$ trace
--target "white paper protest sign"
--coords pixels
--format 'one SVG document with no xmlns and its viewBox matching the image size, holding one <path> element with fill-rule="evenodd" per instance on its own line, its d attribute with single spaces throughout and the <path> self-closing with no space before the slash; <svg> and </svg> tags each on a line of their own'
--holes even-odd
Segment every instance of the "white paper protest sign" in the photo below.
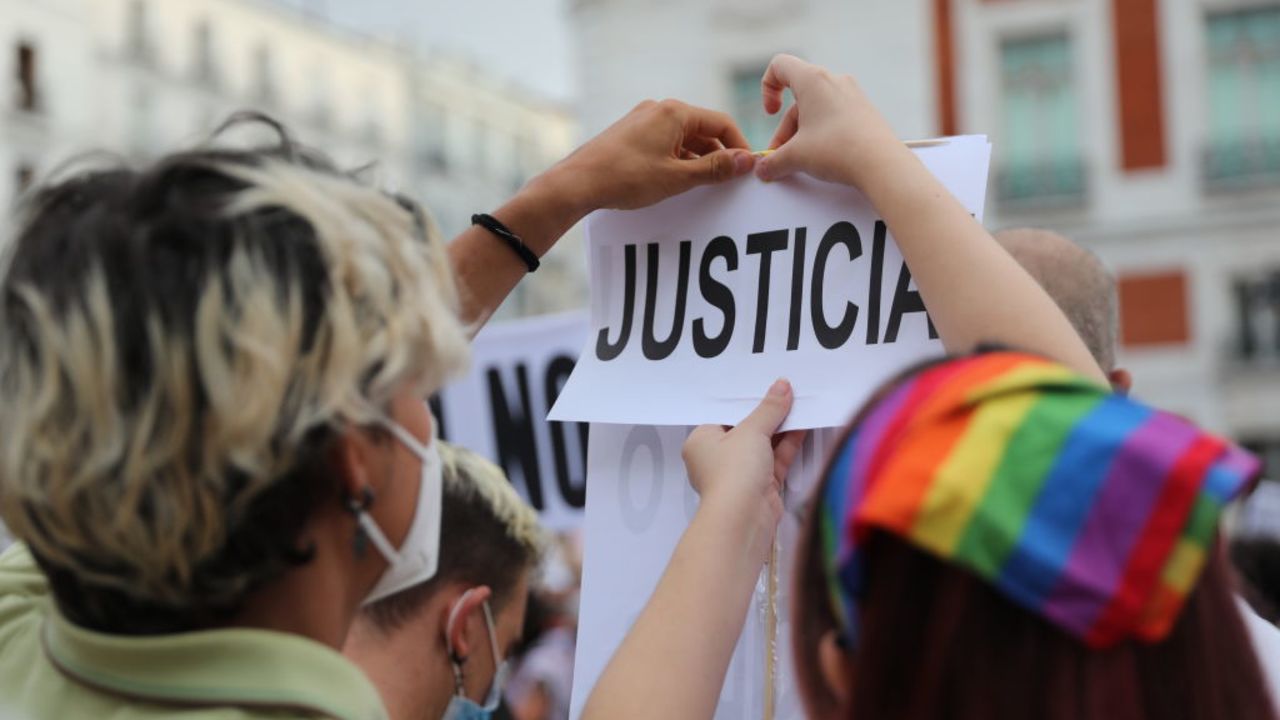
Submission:
<svg viewBox="0 0 1280 720">
<path fill-rule="evenodd" d="M 581 359 L 552 412 L 553 419 L 590 421 L 584 572 L 572 716 L 577 718 L 598 677 L 649 598 L 698 504 L 681 463 L 680 449 L 691 425 L 707 422 L 734 424 L 751 411 L 777 376 L 790 378 L 798 400 L 785 427 L 825 428 L 810 433 L 788 480 L 777 544 L 776 583 L 761 577 L 721 693 L 715 718 L 803 719 L 790 653 L 793 558 L 810 496 L 838 431 L 872 389 L 906 364 L 941 352 L 921 300 L 889 232 L 863 197 L 854 190 L 803 177 L 767 185 L 752 178 L 694 191 L 641 211 L 598 213 L 587 224 L 593 290 L 590 333 Z M 985 137 L 951 139 L 916 154 L 969 211 L 981 221 L 990 153 Z"/>
<path fill-rule="evenodd" d="M 592 425 L 588 469 L 591 480 L 584 529 L 585 556 L 571 717 L 577 718 L 598 677 L 650 597 L 678 541 L 697 509 L 698 499 L 687 479 L 680 451 L 691 428 L 620 425 Z M 772 717 L 778 720 L 802 720 L 803 713 L 791 670 L 790 645 L 790 615 L 791 561 L 809 493 L 821 471 L 836 430 L 810 432 L 789 476 L 784 497 L 785 513 L 778 532 L 779 560 L 775 599 L 776 629 L 770 634 L 768 582 L 764 575 L 758 584 L 722 690 L 715 716 L 717 720 Z M 715 602 L 715 591 L 709 588 L 704 601 Z M 774 705 L 767 715 L 764 709 L 770 701 Z"/>
<path fill-rule="evenodd" d="M 551 419 L 653 425 L 734 424 L 747 414 L 776 378 L 788 377 L 797 400 L 784 428 L 830 427 L 842 424 L 855 404 L 898 367 L 942 351 L 920 297 L 888 229 L 860 191 L 802 175 L 769 184 L 752 177 L 696 189 L 642 210 L 597 212 L 588 219 L 586 233 L 591 272 L 591 330 L 578 365 L 552 410 Z M 981 221 L 991 148 L 983 136 L 950 139 L 914 152 L 971 213 Z"/>
<path fill-rule="evenodd" d="M 586 312 L 576 312 L 490 324 L 479 333 L 472 346 L 472 365 L 469 374 L 450 384 L 432 402 L 443 438 L 472 450 L 501 465 L 518 491 L 539 513 L 542 524 L 552 530 L 567 530 L 581 527 L 585 497 L 587 424 L 550 422 L 544 418 L 574 366 L 588 329 Z"/>
</svg>

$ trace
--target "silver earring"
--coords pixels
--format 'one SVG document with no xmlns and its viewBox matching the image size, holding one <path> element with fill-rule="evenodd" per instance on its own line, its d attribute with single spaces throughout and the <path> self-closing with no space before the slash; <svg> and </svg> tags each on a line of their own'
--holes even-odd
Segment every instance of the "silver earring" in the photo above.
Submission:
<svg viewBox="0 0 1280 720">
<path fill-rule="evenodd" d="M 372 505 L 375 496 L 369 485 L 362 488 L 359 500 L 348 496 L 345 509 L 358 519 Z M 357 559 L 363 558 L 368 546 L 368 537 L 361 522 L 357 522 L 353 540 L 353 551 Z"/>
</svg>

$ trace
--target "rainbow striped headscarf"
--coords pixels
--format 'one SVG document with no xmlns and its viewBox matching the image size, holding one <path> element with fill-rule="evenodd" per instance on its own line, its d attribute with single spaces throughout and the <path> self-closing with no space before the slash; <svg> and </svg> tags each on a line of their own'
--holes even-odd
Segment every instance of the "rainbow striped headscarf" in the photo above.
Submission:
<svg viewBox="0 0 1280 720">
<path fill-rule="evenodd" d="M 1260 473 L 1260 462 L 1255 457 L 1175 416 L 1142 405 L 1046 359 L 1002 351 L 951 361 L 919 373 L 876 404 L 839 448 L 825 477 L 818 517 L 833 608 L 847 640 L 857 642 L 857 602 L 865 582 L 859 548 L 872 530 L 886 531 L 933 555 L 975 573 L 1008 597 L 1096 648 L 1132 637 L 1155 642 L 1169 631 L 1213 547 L 1218 516 L 1225 505 Z"/>
</svg>

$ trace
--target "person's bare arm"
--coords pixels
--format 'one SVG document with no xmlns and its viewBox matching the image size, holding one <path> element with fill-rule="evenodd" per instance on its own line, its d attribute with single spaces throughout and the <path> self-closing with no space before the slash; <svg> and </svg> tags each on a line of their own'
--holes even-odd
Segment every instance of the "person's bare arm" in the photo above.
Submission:
<svg viewBox="0 0 1280 720">
<path fill-rule="evenodd" d="M 713 716 L 727 669 L 746 616 L 752 592 L 769 552 L 782 513 L 781 486 L 803 440 L 803 433 L 788 433 L 773 443 L 773 435 L 790 410 L 793 398 L 789 384 L 779 380 L 756 410 L 732 431 L 719 426 L 699 426 L 685 443 L 684 456 L 692 484 L 701 496 L 699 508 L 679 542 L 657 588 L 591 692 L 581 720 L 618 720 L 660 718 L 667 720 L 702 720 Z"/>
<path fill-rule="evenodd" d="M 1059 307 L 900 141 L 851 76 L 838 76 L 792 56 L 780 55 L 773 60 L 763 80 L 765 109 L 777 113 L 784 88 L 791 88 L 796 99 L 771 143 L 776 150 L 757 165 L 757 175 L 771 181 L 801 170 L 824 180 L 852 185 L 862 190 L 884 219 L 896 239 L 943 342 L 950 352 L 965 352 L 982 342 L 994 342 L 1045 355 L 1106 383 L 1106 377 Z"/>
<path fill-rule="evenodd" d="M 722 181 L 748 173 L 754 161 L 744 136 L 728 115 L 670 100 L 643 103 L 552 168 L 528 183 L 514 198 L 491 214 L 516 233 L 539 258 L 550 250 L 563 234 L 589 213 L 600 208 L 640 208 L 703 184 Z M 504 242 L 485 229 L 473 226 L 454 239 L 448 248 L 461 300 L 461 319 L 477 332 L 528 271 L 521 260 Z"/>
</svg>

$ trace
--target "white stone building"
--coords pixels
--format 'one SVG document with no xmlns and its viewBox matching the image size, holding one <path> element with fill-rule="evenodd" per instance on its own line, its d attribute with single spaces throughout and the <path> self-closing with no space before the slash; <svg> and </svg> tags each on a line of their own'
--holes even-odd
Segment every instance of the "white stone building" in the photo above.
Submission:
<svg viewBox="0 0 1280 720">
<path fill-rule="evenodd" d="M 0 197 L 0 203 L 6 203 L 53 158 L 68 156 L 79 151 L 85 139 L 94 137 L 99 109 L 89 91 L 93 87 L 89 79 L 94 70 L 93 41 L 90 25 L 84 21 L 84 0 L 49 0 L 42 2 L 15 2 L 4 0 L 0 2 L 0 77 L 4 77 L 4 89 L 0 93 Z"/>
<path fill-rule="evenodd" d="M 759 84 L 764 69 L 775 52 L 792 52 L 842 72 L 855 73 L 904 136 L 933 134 L 934 83 L 929 66 L 919 61 L 932 53 L 928 0 L 574 0 L 571 4 L 581 70 L 581 118 L 585 132 L 595 133 L 643 99 L 670 97 L 735 112 L 755 147 L 766 146 L 777 120 L 766 116 L 760 107 Z M 894 72 L 867 72 L 866 68 L 894 68 Z"/>
<path fill-rule="evenodd" d="M 998 155 L 991 217 L 994 226 L 1033 224 L 1052 226 L 1097 251 L 1118 276 L 1121 294 L 1122 362 L 1134 372 L 1137 393 L 1244 441 L 1269 455 L 1269 475 L 1280 476 L 1280 3 L 1275 0 L 1052 0 L 1004 3 L 957 0 L 954 4 L 958 128 L 991 132 Z"/>
<path fill-rule="evenodd" d="M 200 141 L 236 109 L 260 109 L 282 121 L 296 137 L 352 168 L 372 163 L 376 181 L 422 200 L 449 238 L 466 227 L 471 213 L 494 209 L 530 177 L 573 149 L 577 128 L 566 110 L 521 92 L 457 59 L 420 54 L 397 44 L 347 31 L 315 16 L 263 0 L 0 0 L 0 39 L 11 96 L 0 118 L 0 198 L 13 198 L 25 184 L 63 160 L 89 150 L 107 150 L 137 161 Z M 581 303 L 584 291 L 581 255 L 572 236 L 528 283 L 523 283 L 503 311 L 504 316 L 542 312 Z"/>
<path fill-rule="evenodd" d="M 732 111 L 757 146 L 767 142 L 775 122 L 758 111 L 759 73 L 774 52 L 791 52 L 857 77 L 903 137 L 972 132 L 990 134 L 995 148 L 987 218 L 993 228 L 1031 224 L 1058 229 L 1097 251 L 1118 276 L 1122 299 L 1122 363 L 1135 374 L 1139 394 L 1271 453 L 1271 474 L 1280 473 L 1280 2 L 1274 0 L 606 0 L 575 0 L 572 11 L 580 46 L 583 127 L 592 132 L 640 98 L 674 96 Z"/>
</svg>

